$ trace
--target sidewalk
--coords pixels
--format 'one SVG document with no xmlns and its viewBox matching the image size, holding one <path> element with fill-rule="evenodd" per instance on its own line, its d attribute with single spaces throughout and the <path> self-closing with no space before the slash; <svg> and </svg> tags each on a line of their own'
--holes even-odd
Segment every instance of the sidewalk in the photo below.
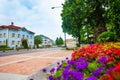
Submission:
<svg viewBox="0 0 120 80">
<path fill-rule="evenodd" d="M 0 80 L 26 80 L 28 76 L 15 74 L 5 73 L 0 73 Z"/>
<path fill-rule="evenodd" d="M 72 51 L 60 50 L 47 50 L 49 51 L 37 52 L 30 53 L 24 54 L 14 55 L 12 56 L 0 57 L 0 80 L 11 80 L 9 79 L 14 80 L 24 80 L 24 79 L 26 80 L 27 77 L 35 73 L 40 71 L 42 69 L 49 65 L 51 65 L 51 64 L 61 60 L 66 57 L 71 55 Z M 17 79 L 14 78 L 18 77 L 17 78 Z M 37 80 L 39 80 L 38 78 Z M 6 76 L 8 77 L 5 77 Z"/>
</svg>

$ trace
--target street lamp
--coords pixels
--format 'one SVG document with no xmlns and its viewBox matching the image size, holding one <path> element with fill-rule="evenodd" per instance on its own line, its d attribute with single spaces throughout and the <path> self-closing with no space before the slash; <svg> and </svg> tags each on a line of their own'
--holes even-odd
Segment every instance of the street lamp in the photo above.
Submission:
<svg viewBox="0 0 120 80">
<path fill-rule="evenodd" d="M 85 20 L 86 24 L 86 28 L 87 38 L 87 44 L 89 44 L 89 40 L 88 29 L 87 21 L 88 21 L 86 17 Z"/>
<path fill-rule="evenodd" d="M 55 7 L 51 7 L 51 9 L 60 8 L 61 8 L 61 6 L 57 6 Z"/>
<path fill-rule="evenodd" d="M 63 41 L 65 41 L 64 46 L 67 50 L 66 39 L 66 32 L 64 32 L 64 36 L 65 40 Z M 61 6 L 57 6 L 55 7 L 51 7 L 51 9 L 60 8 L 61 8 Z"/>
</svg>

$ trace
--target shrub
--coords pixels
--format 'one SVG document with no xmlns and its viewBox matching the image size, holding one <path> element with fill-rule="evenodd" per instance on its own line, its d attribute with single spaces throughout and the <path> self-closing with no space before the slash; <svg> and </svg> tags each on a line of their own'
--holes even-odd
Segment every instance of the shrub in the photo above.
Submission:
<svg viewBox="0 0 120 80">
<path fill-rule="evenodd" d="M 0 45 L 0 49 L 3 48 L 7 48 L 7 46 L 5 45 Z"/>
<path fill-rule="evenodd" d="M 97 38 L 97 42 L 101 42 L 99 43 L 103 42 L 107 42 L 116 41 L 117 39 L 117 37 L 115 33 L 113 32 L 104 32 L 100 34 Z"/>
</svg>

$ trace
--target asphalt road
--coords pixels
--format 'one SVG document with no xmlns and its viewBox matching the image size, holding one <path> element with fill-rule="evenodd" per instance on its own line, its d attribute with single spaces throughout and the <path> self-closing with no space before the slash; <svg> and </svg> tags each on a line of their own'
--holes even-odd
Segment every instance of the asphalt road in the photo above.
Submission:
<svg viewBox="0 0 120 80">
<path fill-rule="evenodd" d="M 19 51 L 14 50 L 4 51 L 6 52 L 0 51 L 0 57 L 14 55 L 21 54 L 25 54 L 35 52 L 41 52 L 51 50 L 57 50 L 55 49 L 59 50 L 63 48 L 57 47 L 53 48 L 49 48 L 37 49 L 32 49 L 26 50 L 28 49 L 17 50 Z"/>
</svg>

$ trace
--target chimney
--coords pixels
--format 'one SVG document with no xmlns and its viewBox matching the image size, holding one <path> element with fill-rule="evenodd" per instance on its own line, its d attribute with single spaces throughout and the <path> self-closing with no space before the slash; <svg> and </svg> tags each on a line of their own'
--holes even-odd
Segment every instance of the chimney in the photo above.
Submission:
<svg viewBox="0 0 120 80">
<path fill-rule="evenodd" d="M 12 23 L 11 21 L 11 25 L 14 25 L 13 21 Z"/>
</svg>

